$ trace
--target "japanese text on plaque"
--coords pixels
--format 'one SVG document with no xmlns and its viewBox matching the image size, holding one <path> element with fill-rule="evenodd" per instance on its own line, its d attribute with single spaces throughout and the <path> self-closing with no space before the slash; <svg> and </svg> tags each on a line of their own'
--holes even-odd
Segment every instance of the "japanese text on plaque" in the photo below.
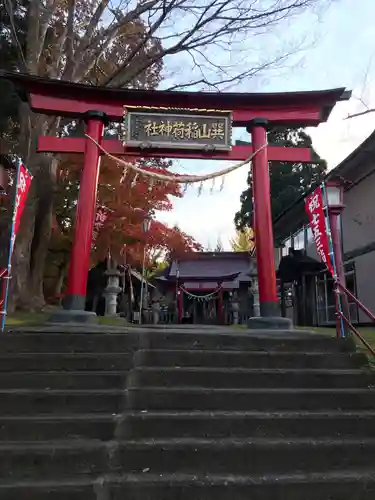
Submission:
<svg viewBox="0 0 375 500">
<path fill-rule="evenodd" d="M 223 123 L 215 122 L 211 124 L 200 124 L 193 122 L 171 121 L 155 121 L 147 120 L 149 121 L 143 124 L 144 131 L 148 137 L 158 136 L 169 137 L 177 140 L 214 139 L 223 140 L 225 137 L 225 128 Z"/>
</svg>

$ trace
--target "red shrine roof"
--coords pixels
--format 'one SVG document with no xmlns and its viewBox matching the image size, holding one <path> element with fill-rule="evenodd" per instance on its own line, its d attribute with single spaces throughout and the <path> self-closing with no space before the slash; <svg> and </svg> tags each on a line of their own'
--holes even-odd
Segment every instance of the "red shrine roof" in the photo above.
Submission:
<svg viewBox="0 0 375 500">
<path fill-rule="evenodd" d="M 29 99 L 33 111 L 48 114 L 70 117 L 75 117 L 89 110 L 103 111 L 114 121 L 123 119 L 123 105 L 134 106 L 184 108 L 194 108 L 216 110 L 229 110 L 233 112 L 233 125 L 238 126 L 245 126 L 254 118 L 265 118 L 274 123 L 299 126 L 314 126 L 327 119 L 337 101 L 348 100 L 352 93 L 342 88 L 327 90 L 269 93 L 235 93 L 171 91 L 156 90 L 122 89 L 73 83 L 61 80 L 42 78 L 19 73 L 0 71 L 0 78 L 11 81 L 16 87 L 19 94 L 24 100 Z"/>
<path fill-rule="evenodd" d="M 174 281 L 178 275 L 179 280 L 200 281 L 221 281 L 219 280 L 231 281 L 237 279 L 240 281 L 251 281 L 250 274 L 255 272 L 255 261 L 248 252 L 197 252 L 178 260 L 174 260 L 163 275 L 164 279 Z"/>
</svg>

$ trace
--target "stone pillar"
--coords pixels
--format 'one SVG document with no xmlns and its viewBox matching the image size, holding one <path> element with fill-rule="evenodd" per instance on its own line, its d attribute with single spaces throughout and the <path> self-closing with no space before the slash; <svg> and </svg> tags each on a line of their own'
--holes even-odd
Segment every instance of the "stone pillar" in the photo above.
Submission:
<svg viewBox="0 0 375 500">
<path fill-rule="evenodd" d="M 106 304 L 106 315 L 112 316 L 117 314 L 117 295 L 121 292 L 121 288 L 119 284 L 121 273 L 116 269 L 109 269 L 104 273 L 108 280 L 107 285 L 104 291 Z"/>
<path fill-rule="evenodd" d="M 256 317 L 260 317 L 260 304 L 259 297 L 258 278 L 253 276 L 252 280 L 252 284 L 251 289 L 253 296 L 253 316 Z"/>
<path fill-rule="evenodd" d="M 239 323 L 239 301 L 236 292 L 234 292 L 232 297 L 231 306 L 233 317 L 233 323 L 234 325 L 238 325 Z"/>
<path fill-rule="evenodd" d="M 153 324 L 157 324 L 159 323 L 160 313 L 160 302 L 158 298 L 152 302 L 152 307 L 151 305 L 152 311 L 152 320 Z"/>
</svg>

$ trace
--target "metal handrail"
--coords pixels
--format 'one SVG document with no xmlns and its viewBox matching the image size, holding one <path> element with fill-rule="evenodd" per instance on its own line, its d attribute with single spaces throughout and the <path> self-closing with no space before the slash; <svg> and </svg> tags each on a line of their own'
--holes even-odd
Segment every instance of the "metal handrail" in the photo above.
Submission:
<svg viewBox="0 0 375 500">
<path fill-rule="evenodd" d="M 335 291 L 338 297 L 341 289 L 348 297 L 352 299 L 361 310 L 375 323 L 375 316 L 357 297 L 338 281 L 336 281 L 335 284 L 336 286 Z M 363 337 L 360 333 L 337 306 L 336 314 L 338 319 L 341 318 L 349 328 L 369 351 L 375 358 L 375 351 L 367 341 Z"/>
<path fill-rule="evenodd" d="M 6 268 L 0 269 L 0 316 L 5 313 L 4 312 L 3 308 L 5 299 L 6 283 L 6 278 L 8 274 L 8 270 Z"/>
<path fill-rule="evenodd" d="M 340 318 L 341 317 L 346 324 L 353 332 L 366 347 L 371 353 L 374 357 L 375 355 L 375 351 L 371 346 L 363 337 L 360 333 L 350 322 L 344 315 L 341 311 L 336 312 Z"/>
<path fill-rule="evenodd" d="M 364 313 L 374 322 L 375 322 L 375 315 L 365 306 L 359 301 L 360 300 L 344 286 L 338 281 L 336 281 L 336 283 L 337 287 L 344 291 L 347 296 L 351 298 Z"/>
</svg>

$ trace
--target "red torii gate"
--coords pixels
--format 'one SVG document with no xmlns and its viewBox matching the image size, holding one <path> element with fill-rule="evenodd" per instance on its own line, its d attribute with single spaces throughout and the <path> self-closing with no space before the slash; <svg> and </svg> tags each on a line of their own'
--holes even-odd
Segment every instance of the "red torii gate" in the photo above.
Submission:
<svg viewBox="0 0 375 500">
<path fill-rule="evenodd" d="M 278 93 L 219 93 L 136 90 L 119 89 L 85 85 L 12 73 L 2 72 L 0 76 L 14 83 L 21 98 L 28 100 L 32 110 L 37 113 L 85 120 L 87 126 L 86 133 L 105 148 L 109 153 L 120 156 L 212 159 L 225 160 L 244 160 L 266 143 L 268 127 L 280 125 L 292 127 L 316 126 L 327 119 L 337 101 L 349 100 L 351 93 L 343 88 L 320 91 Z M 182 110 L 231 112 L 233 127 L 246 127 L 252 138 L 252 145 L 233 146 L 230 150 L 212 150 L 176 149 L 169 147 L 151 147 L 147 149 L 125 146 L 118 140 L 102 140 L 104 126 L 108 121 L 122 122 L 125 106 L 148 108 L 158 110 Z M 38 142 L 38 152 L 61 153 L 84 153 L 84 162 L 76 215 L 75 232 L 71 254 L 68 282 L 67 297 L 64 307 L 69 310 L 74 318 L 85 317 L 84 311 L 93 223 L 95 212 L 101 150 L 88 138 L 61 138 L 43 135 Z M 253 162 L 254 223 L 255 227 L 259 289 L 260 311 L 265 323 L 279 317 L 274 258 L 274 246 L 271 213 L 268 161 L 284 161 L 300 163 L 311 162 L 311 150 L 304 148 L 289 148 L 269 145 L 258 152 Z"/>
</svg>

